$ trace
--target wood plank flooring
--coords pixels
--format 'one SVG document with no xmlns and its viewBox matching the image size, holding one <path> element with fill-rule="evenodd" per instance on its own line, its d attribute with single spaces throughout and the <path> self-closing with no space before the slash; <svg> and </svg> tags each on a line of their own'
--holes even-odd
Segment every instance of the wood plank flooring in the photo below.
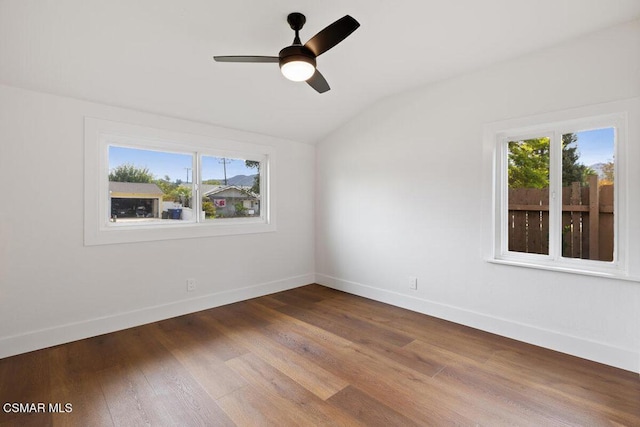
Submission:
<svg viewBox="0 0 640 427">
<path fill-rule="evenodd" d="M 0 426 L 206 426 L 229 425 L 252 426 L 272 425 L 283 426 L 416 426 L 464 425 L 504 426 L 640 426 L 640 377 L 633 373 L 547 350 L 316 285 L 301 288 L 0 360 L 0 404 L 26 403 L 70 403 L 73 411 L 62 413 L 41 412 L 21 413 L 0 411 Z"/>
</svg>

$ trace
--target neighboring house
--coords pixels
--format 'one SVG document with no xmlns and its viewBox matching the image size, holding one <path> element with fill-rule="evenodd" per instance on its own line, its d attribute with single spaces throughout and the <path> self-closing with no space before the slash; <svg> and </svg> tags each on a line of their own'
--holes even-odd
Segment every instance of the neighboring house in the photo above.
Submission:
<svg viewBox="0 0 640 427">
<path fill-rule="evenodd" d="M 236 186 L 203 186 L 203 197 L 206 197 L 213 202 L 216 208 L 216 216 L 223 217 L 248 216 L 260 216 L 259 197 L 253 193 L 247 188 Z M 237 206 L 242 206 L 242 212 L 238 212 Z"/>
<path fill-rule="evenodd" d="M 114 182 L 110 181 L 109 186 L 111 214 L 120 217 L 148 217 L 159 218 L 162 204 L 163 192 L 156 184 L 150 183 Z"/>
</svg>

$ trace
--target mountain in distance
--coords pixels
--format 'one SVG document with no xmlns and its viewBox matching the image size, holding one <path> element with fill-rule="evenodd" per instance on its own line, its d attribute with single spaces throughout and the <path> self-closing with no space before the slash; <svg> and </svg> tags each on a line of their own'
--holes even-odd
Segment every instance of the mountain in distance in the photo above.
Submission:
<svg viewBox="0 0 640 427">
<path fill-rule="evenodd" d="M 243 186 L 251 187 L 254 183 L 254 177 L 258 176 L 256 174 L 255 174 L 247 176 L 248 175 L 237 175 L 228 179 L 227 181 L 228 185 Z M 222 182 L 224 181 L 223 179 Z"/>
<path fill-rule="evenodd" d="M 599 179 L 603 179 L 604 178 L 604 174 L 603 167 L 607 164 L 603 163 L 597 163 L 589 166 L 588 167 L 594 171 L 598 176 Z"/>
<path fill-rule="evenodd" d="M 254 182 L 254 178 L 258 174 L 248 175 L 238 175 L 228 178 L 227 179 L 227 185 L 232 185 L 242 187 L 249 187 L 253 186 Z M 220 185 L 224 185 L 224 177 L 219 179 L 212 179 L 214 180 L 209 179 L 204 181 L 210 183 L 213 181 L 217 181 Z"/>
</svg>

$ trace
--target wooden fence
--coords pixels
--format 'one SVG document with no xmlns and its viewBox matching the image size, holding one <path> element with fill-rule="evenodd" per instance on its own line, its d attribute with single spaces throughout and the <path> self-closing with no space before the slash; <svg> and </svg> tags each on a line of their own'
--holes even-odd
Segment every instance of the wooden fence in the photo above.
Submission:
<svg viewBox="0 0 640 427">
<path fill-rule="evenodd" d="M 563 187 L 562 196 L 562 256 L 566 257 L 609 261 L 613 260 L 614 213 L 613 204 L 613 185 L 598 186 L 597 175 L 590 175 L 588 187 L 581 187 L 577 181 L 568 187 Z M 509 250 L 518 252 L 548 254 L 549 242 L 549 189 L 516 188 L 509 190 Z"/>
</svg>

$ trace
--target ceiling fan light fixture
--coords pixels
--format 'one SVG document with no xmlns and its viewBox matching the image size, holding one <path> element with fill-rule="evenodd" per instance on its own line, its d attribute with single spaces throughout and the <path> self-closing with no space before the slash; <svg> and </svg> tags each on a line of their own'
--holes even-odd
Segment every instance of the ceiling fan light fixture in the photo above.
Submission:
<svg viewBox="0 0 640 427">
<path fill-rule="evenodd" d="M 305 81 L 312 77 L 316 69 L 316 62 L 313 56 L 302 53 L 283 55 L 280 58 L 280 66 L 282 74 L 289 80 L 297 82 Z M 291 47 L 297 50 L 301 50 L 299 46 Z"/>
</svg>

